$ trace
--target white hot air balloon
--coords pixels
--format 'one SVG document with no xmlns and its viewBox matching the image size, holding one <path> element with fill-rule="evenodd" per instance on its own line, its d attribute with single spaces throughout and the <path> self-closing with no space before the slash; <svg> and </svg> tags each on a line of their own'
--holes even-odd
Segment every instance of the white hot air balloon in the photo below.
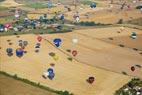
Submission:
<svg viewBox="0 0 142 95">
<path fill-rule="evenodd" d="M 75 45 L 76 44 L 78 43 L 78 39 L 77 38 L 73 38 L 72 41 Z"/>
</svg>

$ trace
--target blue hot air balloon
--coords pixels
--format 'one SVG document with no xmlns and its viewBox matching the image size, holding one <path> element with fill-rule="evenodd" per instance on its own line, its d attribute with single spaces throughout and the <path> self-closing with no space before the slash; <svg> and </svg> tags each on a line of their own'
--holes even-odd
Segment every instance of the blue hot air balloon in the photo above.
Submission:
<svg viewBox="0 0 142 95">
<path fill-rule="evenodd" d="M 89 6 L 92 8 L 96 8 L 96 3 L 94 2 Z"/>
<path fill-rule="evenodd" d="M 55 73 L 54 72 L 52 68 L 48 68 L 47 72 L 51 73 Z"/>
<path fill-rule="evenodd" d="M 62 41 L 60 38 L 55 38 L 53 41 L 54 45 L 57 47 L 59 47 Z"/>
<path fill-rule="evenodd" d="M 11 48 L 7 48 L 6 51 L 8 56 L 12 56 L 13 54 L 13 49 Z"/>
<path fill-rule="evenodd" d="M 62 14 L 60 18 L 60 20 L 64 20 L 64 14 Z"/>
<path fill-rule="evenodd" d="M 18 57 L 22 57 L 24 53 L 24 52 L 21 48 L 17 48 L 19 49 L 16 49 L 16 56 Z"/>
<path fill-rule="evenodd" d="M 134 32 L 132 32 L 131 37 L 132 39 L 136 39 L 137 38 L 137 34 Z"/>
<path fill-rule="evenodd" d="M 50 68 L 46 71 L 49 73 L 48 78 L 51 80 L 54 78 L 55 74 L 53 69 L 51 68 Z"/>
</svg>

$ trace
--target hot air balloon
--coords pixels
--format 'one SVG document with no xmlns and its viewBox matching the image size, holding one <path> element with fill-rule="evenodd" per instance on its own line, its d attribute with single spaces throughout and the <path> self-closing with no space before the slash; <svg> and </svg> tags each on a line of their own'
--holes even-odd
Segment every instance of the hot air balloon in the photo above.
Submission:
<svg viewBox="0 0 142 95">
<path fill-rule="evenodd" d="M 57 47 L 59 47 L 61 44 L 62 40 L 59 38 L 55 38 L 53 41 L 54 45 Z"/>
<path fill-rule="evenodd" d="M 19 48 L 17 49 L 16 50 L 16 56 L 18 57 L 22 57 L 24 53 L 23 49 Z"/>
<path fill-rule="evenodd" d="M 44 72 L 42 76 L 46 79 L 47 78 L 49 78 L 51 80 L 54 78 L 55 74 L 53 68 L 48 68 L 46 72 Z"/>
<path fill-rule="evenodd" d="M 92 84 L 95 80 L 96 79 L 92 76 L 88 78 L 87 81 L 88 83 Z"/>
<path fill-rule="evenodd" d="M 12 56 L 13 54 L 13 49 L 11 48 L 7 48 L 6 51 L 8 56 Z"/>
<path fill-rule="evenodd" d="M 132 32 L 131 37 L 132 39 L 136 39 L 137 38 L 137 34 L 134 32 Z"/>
<path fill-rule="evenodd" d="M 74 57 L 77 55 L 77 51 L 75 50 L 74 51 L 73 49 L 72 54 Z"/>
<path fill-rule="evenodd" d="M 131 71 L 135 71 L 135 67 L 133 66 L 131 66 Z"/>
<path fill-rule="evenodd" d="M 74 44 L 78 43 L 78 39 L 77 38 L 73 38 L 72 41 Z"/>
<path fill-rule="evenodd" d="M 38 42 L 41 42 L 42 41 L 42 37 L 40 36 L 37 37 Z"/>
</svg>

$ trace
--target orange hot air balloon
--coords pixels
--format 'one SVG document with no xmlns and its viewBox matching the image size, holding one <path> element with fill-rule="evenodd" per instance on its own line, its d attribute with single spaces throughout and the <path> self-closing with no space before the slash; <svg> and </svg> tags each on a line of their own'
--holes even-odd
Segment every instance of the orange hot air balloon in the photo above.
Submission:
<svg viewBox="0 0 142 95">
<path fill-rule="evenodd" d="M 38 42 L 41 42 L 42 41 L 42 37 L 40 36 L 37 37 Z"/>
<path fill-rule="evenodd" d="M 74 50 L 73 49 L 72 54 L 74 57 L 78 54 L 76 50 Z"/>
</svg>

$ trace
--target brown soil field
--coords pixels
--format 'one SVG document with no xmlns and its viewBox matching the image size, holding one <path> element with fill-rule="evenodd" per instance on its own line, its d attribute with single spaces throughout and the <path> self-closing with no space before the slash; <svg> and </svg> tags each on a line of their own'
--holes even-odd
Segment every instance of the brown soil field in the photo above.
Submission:
<svg viewBox="0 0 142 95">
<path fill-rule="evenodd" d="M 67 90 L 75 94 L 76 95 L 105 95 L 103 94 L 109 95 L 113 95 L 114 92 L 121 87 L 131 79 L 133 77 L 128 76 L 101 69 L 94 67 L 78 62 L 74 59 L 72 62 L 67 59 L 69 56 L 65 53 L 62 52 L 58 49 L 45 40 L 43 40 L 41 44 L 41 48 L 39 53 L 35 53 L 34 50 L 34 46 L 36 43 L 36 35 L 30 34 L 26 35 L 21 35 L 19 39 L 15 36 L 8 36 L 0 37 L 0 48 L 1 46 L 0 53 L 0 57 L 1 61 L 0 62 L 1 70 L 7 72 L 11 74 L 17 74 L 19 77 L 26 78 L 32 81 L 39 82 L 42 84 L 58 90 Z M 21 58 L 16 57 L 14 51 L 14 55 L 12 57 L 8 57 L 6 54 L 5 49 L 9 47 L 13 48 L 14 50 L 18 47 L 17 44 L 18 40 L 20 40 L 20 39 L 29 41 L 29 44 L 27 48 L 26 46 L 27 53 Z M 48 79 L 46 80 L 42 78 L 42 74 L 49 66 L 50 68 L 50 63 L 54 63 L 55 65 L 54 69 L 55 71 L 55 77 L 52 81 Z M 86 80 L 89 76 L 93 76 L 96 78 L 95 82 L 91 85 L 86 82 Z M 50 52 L 54 52 L 59 56 L 59 60 L 56 61 L 51 57 L 49 55 Z M 7 40 L 11 40 L 12 45 L 10 47 L 8 44 Z M 47 35 L 46 39 L 51 40 L 49 34 L 49 38 Z M 68 43 L 64 42 L 64 44 L 70 45 Z M 57 34 L 59 38 L 59 36 L 57 33 L 56 36 Z M 84 47 L 80 48 L 81 49 Z"/>
<path fill-rule="evenodd" d="M 39 88 L 34 87 L 30 85 L 24 83 L 16 80 L 12 78 L 8 77 L 5 76 L 0 74 L 0 95 L 57 95 L 50 92 L 43 90 Z"/>
</svg>

